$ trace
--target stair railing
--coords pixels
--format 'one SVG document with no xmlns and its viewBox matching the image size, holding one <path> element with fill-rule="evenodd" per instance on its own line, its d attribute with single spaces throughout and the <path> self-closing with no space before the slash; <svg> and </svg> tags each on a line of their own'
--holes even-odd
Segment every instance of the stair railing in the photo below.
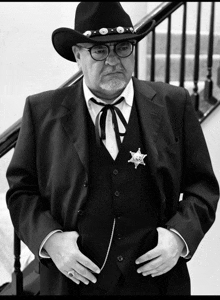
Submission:
<svg viewBox="0 0 220 300">
<path fill-rule="evenodd" d="M 147 53 L 150 58 L 148 61 L 147 70 L 147 76 L 146 80 L 155 81 L 161 81 L 185 87 L 186 82 L 185 78 L 186 72 L 186 49 L 189 44 L 192 49 L 193 45 L 193 39 L 187 44 L 187 18 L 190 11 L 188 9 L 192 3 L 188 2 L 172 2 L 173 5 L 171 9 L 170 3 L 165 3 L 160 7 L 154 10 L 150 18 L 154 18 L 156 22 L 155 26 L 151 33 L 146 37 L 147 41 Z M 195 18 L 196 22 L 195 39 L 195 45 L 193 57 L 194 64 L 187 65 L 188 69 L 192 67 L 190 83 L 192 83 L 192 91 L 191 98 L 200 123 L 202 123 L 218 106 L 220 102 L 214 95 L 214 89 L 214 88 L 220 88 L 220 62 L 217 73 L 214 74 L 217 75 L 216 82 L 213 82 L 212 72 L 213 67 L 214 47 L 215 36 L 214 31 L 215 27 L 214 18 L 216 11 L 215 6 L 217 2 L 207 2 L 205 3 L 211 6 L 210 13 L 210 17 L 209 34 L 207 54 L 207 74 L 206 79 L 201 78 L 200 75 L 201 71 L 204 72 L 204 67 L 202 70 L 201 53 L 201 21 L 203 2 L 193 2 L 194 6 L 197 5 L 197 10 Z M 178 9 L 180 13 L 179 20 L 181 23 L 181 9 L 182 11 L 182 32 L 180 32 L 180 43 L 177 45 L 180 49 L 179 58 L 179 63 L 172 64 L 172 30 L 175 30 L 175 25 L 172 19 Z M 159 24 L 165 20 L 167 23 L 166 38 L 163 44 L 157 44 L 157 38 L 160 33 L 157 29 Z M 160 68 L 157 69 L 157 47 L 161 47 L 164 46 L 164 51 L 165 55 L 164 62 L 160 64 Z M 175 77 L 175 83 L 171 83 L 171 74 L 175 67 L 176 70 L 179 66 L 179 81 Z M 159 9 L 163 6 L 163 17 L 160 18 L 161 14 Z M 215 47 L 215 51 L 217 51 L 217 55 L 220 55 L 220 50 Z M 164 77 L 160 78 L 163 76 L 161 70 L 164 66 Z M 203 79 L 205 87 L 201 88 L 202 84 Z M 216 89 L 215 91 L 218 95 L 218 90 Z"/>
<path fill-rule="evenodd" d="M 194 106 L 199 118 L 201 118 L 203 115 L 201 111 L 199 109 L 199 100 L 198 85 L 199 75 L 199 71 L 200 63 L 199 65 L 200 55 L 200 36 L 201 18 L 201 2 L 198 2 L 197 17 L 196 37 L 195 46 L 195 53 L 194 58 L 195 56 L 194 63 L 194 73 L 193 77 L 194 85 L 192 98 L 194 103 Z"/>
</svg>

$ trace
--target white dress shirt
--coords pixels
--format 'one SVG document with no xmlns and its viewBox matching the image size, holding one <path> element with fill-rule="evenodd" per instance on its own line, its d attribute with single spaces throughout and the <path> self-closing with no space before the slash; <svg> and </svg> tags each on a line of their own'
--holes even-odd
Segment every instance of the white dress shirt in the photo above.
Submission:
<svg viewBox="0 0 220 300">
<path fill-rule="evenodd" d="M 112 104 L 122 97 L 126 99 L 117 105 L 117 106 L 121 111 L 127 123 L 128 123 L 130 116 L 132 106 L 134 97 L 134 90 L 133 83 L 132 78 L 120 96 L 113 101 L 110 101 L 107 103 Z M 106 140 L 103 140 L 104 145 L 105 145 L 114 160 L 117 156 L 118 151 L 115 137 L 114 130 L 108 129 L 113 127 L 107 125 L 111 125 L 112 121 L 111 114 L 110 110 L 108 110 L 106 121 Z M 99 102 L 102 102 L 106 104 L 106 102 L 100 99 L 93 94 L 90 90 L 85 83 L 84 76 L 83 79 L 83 90 L 85 98 L 86 104 L 93 122 L 95 125 L 95 120 L 97 115 L 103 107 L 96 104 L 89 99 L 93 98 Z M 60 230 L 54 230 L 46 236 L 41 245 L 39 252 L 39 256 L 43 258 L 50 258 L 46 251 L 43 248 L 44 244 L 51 235 L 56 232 L 63 232 Z M 181 256 L 186 258 L 189 254 L 189 249 L 184 239 L 176 230 L 171 228 L 170 230 L 177 234 L 182 240 L 184 242 L 185 246 Z M 119 128 L 119 132 L 124 132 L 125 130 L 123 125 L 117 115 L 117 119 Z M 120 140 L 123 141 L 123 135 Z M 110 130 L 110 135 L 109 133 Z"/>
<path fill-rule="evenodd" d="M 121 95 L 112 101 L 104 101 L 93 94 L 86 85 L 83 79 L 83 86 L 84 94 L 87 106 L 92 119 L 94 124 L 96 117 L 100 111 L 103 107 L 94 103 L 89 99 L 93 98 L 97 101 L 106 104 L 113 104 L 122 97 L 124 97 L 124 101 L 123 101 L 117 105 L 124 117 L 127 123 L 129 119 L 133 102 L 134 94 L 133 83 L 131 79 L 128 84 L 124 90 Z M 117 143 L 116 142 L 115 133 L 112 122 L 112 117 L 111 112 L 112 111 L 108 110 L 106 118 L 106 138 L 103 142 L 105 146 L 114 160 L 117 157 L 118 151 Z M 119 132 L 124 133 L 125 129 L 120 119 L 116 113 L 117 120 L 118 122 Z M 120 136 L 122 142 L 123 140 L 124 136 Z"/>
</svg>

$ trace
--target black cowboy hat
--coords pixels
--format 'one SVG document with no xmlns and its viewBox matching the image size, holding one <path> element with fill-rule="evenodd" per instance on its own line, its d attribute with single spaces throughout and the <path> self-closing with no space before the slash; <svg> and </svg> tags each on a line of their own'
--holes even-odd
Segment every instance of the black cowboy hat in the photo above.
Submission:
<svg viewBox="0 0 220 300">
<path fill-rule="evenodd" d="M 124 10 L 119 2 L 80 2 L 76 8 L 75 21 L 75 29 L 65 28 L 57 28 L 52 34 L 52 42 L 55 49 L 61 56 L 68 60 L 76 62 L 72 49 L 73 46 L 79 43 L 100 43 L 120 41 L 133 40 L 139 41 L 146 36 L 146 35 L 151 29 L 154 24 L 152 21 L 141 31 L 137 34 L 134 30 L 133 25 L 129 16 Z"/>
</svg>

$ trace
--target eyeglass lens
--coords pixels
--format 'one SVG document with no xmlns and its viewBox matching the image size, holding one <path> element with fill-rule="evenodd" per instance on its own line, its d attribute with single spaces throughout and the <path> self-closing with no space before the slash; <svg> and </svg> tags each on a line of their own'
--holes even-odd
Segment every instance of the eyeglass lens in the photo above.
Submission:
<svg viewBox="0 0 220 300">
<path fill-rule="evenodd" d="M 96 60 L 103 60 L 107 58 L 109 54 L 110 50 L 109 46 L 105 45 L 96 45 L 98 46 L 93 46 L 91 49 L 91 56 Z M 114 50 L 119 57 L 123 57 L 123 58 L 128 56 L 132 53 L 133 49 L 133 44 L 129 42 L 122 42 L 115 45 L 114 46 Z"/>
</svg>

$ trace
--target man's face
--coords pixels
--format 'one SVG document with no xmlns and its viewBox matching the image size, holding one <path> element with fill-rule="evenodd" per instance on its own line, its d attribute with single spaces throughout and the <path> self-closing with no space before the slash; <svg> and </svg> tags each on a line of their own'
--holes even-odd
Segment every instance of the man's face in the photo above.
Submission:
<svg viewBox="0 0 220 300">
<path fill-rule="evenodd" d="M 90 90 L 98 97 L 107 100 L 111 100 L 119 96 L 126 86 L 130 80 L 134 70 L 134 53 L 124 58 L 119 57 L 114 51 L 114 43 L 104 43 L 110 47 L 110 51 L 108 56 L 105 60 L 99 61 L 94 60 L 91 56 L 89 51 L 81 47 L 90 48 L 95 44 L 85 43 L 79 45 L 83 47 L 72 46 L 73 52 L 79 67 L 82 71 L 84 75 L 85 81 Z"/>
</svg>

